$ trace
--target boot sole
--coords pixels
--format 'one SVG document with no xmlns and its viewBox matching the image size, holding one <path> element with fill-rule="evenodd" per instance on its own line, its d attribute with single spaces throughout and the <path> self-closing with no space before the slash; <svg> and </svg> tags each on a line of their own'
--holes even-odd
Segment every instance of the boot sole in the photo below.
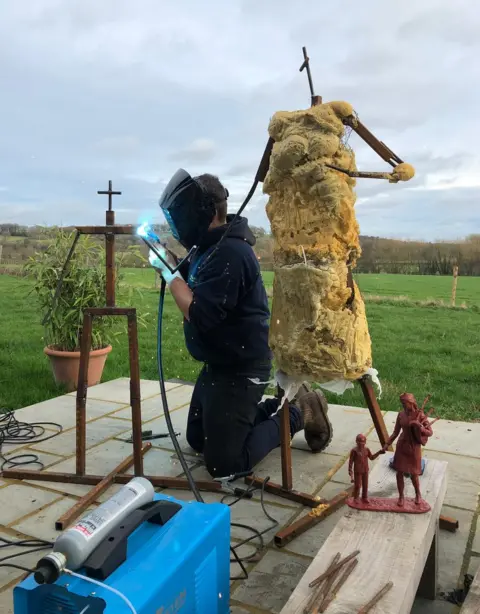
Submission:
<svg viewBox="0 0 480 614">
<path fill-rule="evenodd" d="M 315 407 L 313 407 L 313 411 L 321 414 L 327 426 L 328 432 L 328 437 L 326 441 L 319 447 L 311 448 L 314 453 L 319 453 L 326 449 L 330 444 L 332 440 L 333 436 L 333 427 L 328 417 L 328 404 L 326 399 L 323 394 L 320 390 L 314 390 L 317 403 Z M 305 429 L 305 435 L 307 442 L 310 447 L 310 437 L 307 437 L 307 432 Z M 313 435 L 313 438 L 317 439 L 317 436 Z"/>
</svg>

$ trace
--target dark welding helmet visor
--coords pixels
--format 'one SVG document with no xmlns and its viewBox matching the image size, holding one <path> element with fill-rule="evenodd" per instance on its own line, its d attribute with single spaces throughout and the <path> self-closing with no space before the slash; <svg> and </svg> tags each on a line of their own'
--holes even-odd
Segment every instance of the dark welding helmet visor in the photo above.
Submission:
<svg viewBox="0 0 480 614">
<path fill-rule="evenodd" d="M 215 214 L 215 207 L 207 197 L 202 188 L 188 172 L 183 169 L 179 169 L 170 180 L 159 200 L 159 204 L 174 237 L 188 250 L 199 243 L 202 237 L 207 231 Z"/>
</svg>

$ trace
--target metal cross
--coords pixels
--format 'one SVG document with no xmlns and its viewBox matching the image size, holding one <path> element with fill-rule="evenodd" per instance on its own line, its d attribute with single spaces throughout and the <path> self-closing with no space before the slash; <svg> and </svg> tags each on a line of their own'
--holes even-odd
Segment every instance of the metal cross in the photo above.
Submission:
<svg viewBox="0 0 480 614">
<path fill-rule="evenodd" d="M 300 73 L 306 68 L 311 96 L 311 102 L 312 106 L 316 105 L 321 104 L 322 100 L 321 96 L 316 96 L 314 93 L 313 83 L 310 69 L 309 60 L 310 60 L 307 54 L 306 46 L 302 48 L 304 59 L 304 61 L 299 69 Z"/>
<path fill-rule="evenodd" d="M 104 191 L 97 191 L 97 194 L 102 195 L 108 195 L 109 199 L 108 200 L 108 210 L 111 211 L 112 209 L 112 196 L 115 195 L 120 195 L 123 193 L 120 191 L 113 191 L 112 188 L 112 182 L 110 179 L 109 182 L 108 190 Z"/>
</svg>

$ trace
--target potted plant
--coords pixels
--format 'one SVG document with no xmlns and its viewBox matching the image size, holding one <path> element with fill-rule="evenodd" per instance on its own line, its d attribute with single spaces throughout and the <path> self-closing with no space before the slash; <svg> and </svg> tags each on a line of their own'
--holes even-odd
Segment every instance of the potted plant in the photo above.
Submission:
<svg viewBox="0 0 480 614">
<path fill-rule="evenodd" d="M 46 242 L 46 248 L 31 258 L 25 266 L 26 274 L 33 279 L 33 290 L 39 302 L 44 326 L 45 353 L 50 360 L 56 384 L 64 386 L 69 393 L 77 389 L 80 357 L 80 337 L 83 321 L 83 313 L 86 308 L 105 306 L 105 286 L 106 282 L 105 251 L 103 246 L 99 241 L 86 236 L 80 237 L 66 271 L 60 291 L 55 298 L 59 278 L 73 241 L 74 233 L 57 228 L 52 236 Z M 89 359 L 88 386 L 96 385 L 100 382 L 107 357 L 112 349 L 111 343 L 118 324 L 118 318 L 100 317 L 93 320 L 92 345 Z M 116 284 L 118 289 L 120 278 L 116 270 Z"/>
</svg>

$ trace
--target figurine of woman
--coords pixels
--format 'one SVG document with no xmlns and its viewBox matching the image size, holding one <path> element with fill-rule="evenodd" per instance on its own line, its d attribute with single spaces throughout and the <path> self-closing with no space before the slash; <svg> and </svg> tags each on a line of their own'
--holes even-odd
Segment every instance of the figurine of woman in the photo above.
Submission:
<svg viewBox="0 0 480 614">
<path fill-rule="evenodd" d="M 413 394 L 405 393 L 400 396 L 400 401 L 403 407 L 403 411 L 399 412 L 393 433 L 382 449 L 387 450 L 400 434 L 391 466 L 397 471 L 397 487 L 399 495 L 398 505 L 404 507 L 404 474 L 410 474 L 415 491 L 415 504 L 419 505 L 421 501 L 421 495 L 419 481 L 419 476 L 421 472 L 421 448 L 433 434 L 431 424 L 422 409 L 419 409 Z"/>
</svg>

